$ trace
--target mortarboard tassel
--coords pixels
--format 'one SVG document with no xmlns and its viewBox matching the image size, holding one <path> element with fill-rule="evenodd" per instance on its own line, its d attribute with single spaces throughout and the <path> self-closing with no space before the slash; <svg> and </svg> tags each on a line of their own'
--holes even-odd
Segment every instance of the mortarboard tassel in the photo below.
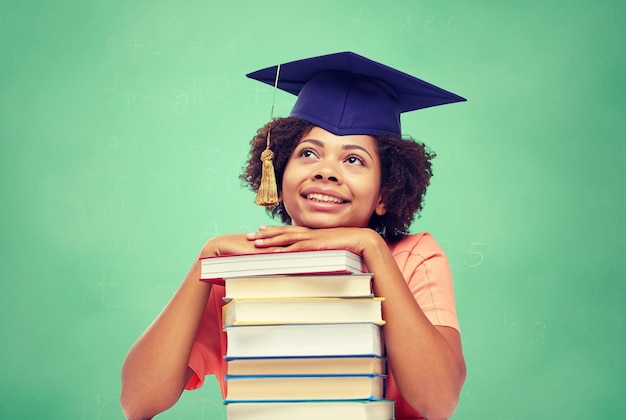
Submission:
<svg viewBox="0 0 626 420">
<path fill-rule="evenodd" d="M 268 130 L 267 147 L 261 154 L 262 168 L 262 175 L 256 199 L 256 204 L 268 207 L 278 205 L 278 199 L 277 186 L 273 162 L 273 153 L 269 147 L 270 139 L 270 134 Z"/>
<path fill-rule="evenodd" d="M 280 69 L 280 64 L 277 68 L 274 89 L 274 95 L 270 117 L 270 125 L 268 128 L 267 142 L 265 150 L 261 153 L 262 169 L 261 181 L 255 202 L 258 205 L 269 207 L 274 206 L 278 204 L 278 198 L 277 185 L 273 163 L 273 159 L 274 155 L 270 148 L 270 141 L 271 123 L 273 116 L 275 97 L 277 88 Z"/>
</svg>

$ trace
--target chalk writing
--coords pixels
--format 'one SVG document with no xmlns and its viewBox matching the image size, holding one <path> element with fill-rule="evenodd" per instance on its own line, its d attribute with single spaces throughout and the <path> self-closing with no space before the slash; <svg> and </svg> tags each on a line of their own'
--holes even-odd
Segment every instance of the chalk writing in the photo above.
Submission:
<svg viewBox="0 0 626 420">
<path fill-rule="evenodd" d="M 118 97 L 119 79 L 118 73 L 116 72 L 115 74 L 114 83 L 112 87 L 110 87 L 106 88 L 106 97 L 107 95 L 106 103 L 108 104 L 115 105 L 117 97 Z"/>
<path fill-rule="evenodd" d="M 481 265 L 484 259 L 484 256 L 481 250 L 479 249 L 487 245 L 487 243 L 481 242 L 471 242 L 468 250 L 464 259 L 464 264 L 471 268 L 479 267 L 477 266 Z"/>
<path fill-rule="evenodd" d="M 116 251 L 119 247 L 119 241 L 115 238 L 109 236 L 105 236 L 105 252 L 111 252 Z"/>
<path fill-rule="evenodd" d="M 151 104 L 152 113 L 155 117 L 156 116 L 161 114 L 160 111 L 163 107 L 162 105 L 164 101 L 164 97 L 163 96 L 153 95 L 147 95 L 143 97 Z"/>
<path fill-rule="evenodd" d="M 192 401 L 195 404 L 200 404 L 201 408 L 200 419 L 216 419 L 217 414 L 221 420 L 226 418 L 224 407 L 222 403 L 218 404 L 214 401 L 206 398 L 196 399 Z"/>
<path fill-rule="evenodd" d="M 359 23 L 362 21 L 362 17 L 363 13 L 369 10 L 367 7 L 361 7 L 358 12 L 358 13 L 354 19 L 353 18 L 353 22 L 358 23 Z"/>
<path fill-rule="evenodd" d="M 108 281 L 106 271 L 102 269 L 101 274 L 101 279 L 91 281 L 85 288 L 83 295 L 83 303 L 88 304 L 87 297 L 90 292 L 95 292 L 101 305 L 107 309 L 113 309 L 118 308 L 121 306 L 118 304 L 109 303 L 107 291 L 112 287 L 116 287 L 117 283 Z"/>
<path fill-rule="evenodd" d="M 106 148 L 105 152 L 119 152 L 120 150 L 119 142 L 118 141 L 118 137 L 115 135 L 113 135 Z"/>
<path fill-rule="evenodd" d="M 101 396 L 98 392 L 95 397 L 96 401 L 96 420 L 104 419 L 103 412 L 106 407 L 111 404 L 117 404 L 118 400 L 119 400 L 118 396 L 114 396 L 108 399 L 103 402 Z"/>
<path fill-rule="evenodd" d="M 439 22 L 440 21 L 436 16 L 431 14 L 425 19 L 424 26 L 424 30 L 429 33 L 432 33 L 440 29 Z M 446 21 L 443 27 L 446 32 L 453 32 L 457 30 L 458 24 L 458 18 L 455 16 L 449 16 Z"/>
<path fill-rule="evenodd" d="M 446 31 L 449 32 L 453 32 L 457 30 L 457 26 L 458 18 L 455 16 L 450 16 L 448 19 L 446 26 Z"/>
<path fill-rule="evenodd" d="M 412 25 L 412 15 L 410 14 L 407 16 L 399 18 L 397 24 L 398 32 L 411 31 L 413 30 Z"/>
<path fill-rule="evenodd" d="M 545 337 L 546 325 L 545 323 L 541 321 L 537 321 L 535 324 L 535 334 L 531 340 L 531 342 L 535 344 L 538 343 L 543 345 Z"/>
<path fill-rule="evenodd" d="M 251 95 L 253 99 L 252 104 L 257 105 L 261 102 L 258 100 L 262 97 L 265 99 L 267 95 L 267 93 L 266 95 L 267 89 L 264 88 L 262 84 L 256 84 L 253 89 L 251 89 L 252 94 Z"/>
<path fill-rule="evenodd" d="M 139 49 L 140 48 L 144 45 L 138 42 L 136 32 L 133 36 L 133 40 L 127 45 L 131 48 L 133 56 L 137 56 L 137 53 Z"/>
<path fill-rule="evenodd" d="M 110 236 L 105 236 L 104 238 L 105 244 L 104 251 L 108 253 L 114 252 L 120 250 L 120 242 L 117 238 Z M 136 232 L 126 239 L 126 245 L 123 250 L 130 254 L 136 251 L 138 246 L 138 235 Z"/>
<path fill-rule="evenodd" d="M 150 296 L 148 300 L 148 308 L 162 308 L 164 303 L 167 302 L 169 295 L 169 288 L 167 288 L 165 283 L 158 283 L 151 291 Z M 165 296 L 164 291 L 168 291 L 167 296 Z"/>
<path fill-rule="evenodd" d="M 126 98 L 126 108 L 127 112 L 130 112 L 131 104 L 135 101 L 137 93 L 138 93 L 136 89 L 130 88 L 131 89 L 127 89 L 124 95 Z"/>
<path fill-rule="evenodd" d="M 507 312 L 504 312 L 503 333 L 504 336 L 508 335 L 513 330 L 517 328 L 517 323 L 514 321 L 510 321 L 507 316 Z"/>
<path fill-rule="evenodd" d="M 239 50 L 238 45 L 238 40 L 237 38 L 233 38 L 230 43 L 230 44 L 225 47 L 225 48 L 227 51 L 231 51 L 232 55 L 234 56 L 237 50 L 238 51 Z"/>
<path fill-rule="evenodd" d="M 107 187 L 107 189 L 110 193 L 108 199 L 107 206 L 113 205 L 113 202 L 117 201 L 120 209 L 124 210 L 126 202 L 126 196 L 131 195 L 126 189 L 126 176 L 118 176 L 114 185 L 110 187 Z"/>
<path fill-rule="evenodd" d="M 426 19 L 424 24 L 424 28 L 426 32 L 433 32 L 436 30 L 434 22 L 435 22 L 435 16 L 433 15 L 429 15 Z"/>
<path fill-rule="evenodd" d="M 469 268 L 476 268 L 483 264 L 485 260 L 484 248 L 489 244 L 486 242 L 481 242 L 475 241 L 469 243 L 461 255 L 456 250 L 464 245 L 454 245 L 451 241 L 444 239 L 438 239 L 437 241 L 444 251 L 451 267 L 453 266 L 462 259 L 463 265 Z"/>
<path fill-rule="evenodd" d="M 211 93 L 210 97 L 215 100 L 220 102 L 227 103 L 229 102 L 228 98 L 228 94 L 230 89 L 230 81 L 225 77 L 215 77 L 210 80 L 210 86 Z"/>
<path fill-rule="evenodd" d="M 165 41 L 160 37 L 156 37 L 158 38 L 153 38 L 148 47 L 148 52 L 153 55 L 161 55 L 162 53 L 162 49 L 165 43 Z"/>
<path fill-rule="evenodd" d="M 534 344 L 538 344 L 545 345 L 545 336 L 547 328 L 547 324 L 542 321 L 537 321 L 533 322 L 529 320 L 524 320 L 520 322 L 509 319 L 509 315 L 505 311 L 504 315 L 503 330 L 503 336 L 516 335 L 520 336 L 527 342 Z"/>
<path fill-rule="evenodd" d="M 203 90 L 195 79 L 192 84 L 192 103 L 195 105 L 202 105 L 204 102 Z"/>
<path fill-rule="evenodd" d="M 214 219 L 209 222 L 202 235 L 203 240 L 204 239 L 209 239 L 213 237 L 219 236 L 219 230 L 215 219 Z"/>
<path fill-rule="evenodd" d="M 105 41 L 106 49 L 109 55 L 113 57 L 117 57 L 118 54 L 117 51 L 115 40 L 115 38 L 111 37 L 112 38 L 107 38 Z"/>
<path fill-rule="evenodd" d="M 186 92 L 181 89 L 174 89 L 173 93 L 174 95 L 174 112 L 176 116 L 184 115 L 188 115 L 189 101 L 189 96 Z"/>
<path fill-rule="evenodd" d="M 188 42 L 188 49 L 189 49 L 196 52 L 204 52 L 205 50 L 205 45 L 206 45 L 204 41 L 199 41 L 196 40 Z"/>
<path fill-rule="evenodd" d="M 127 242 L 127 251 L 129 254 L 133 253 L 137 250 L 139 241 L 138 235 L 135 231 L 134 235 L 129 238 Z"/>
</svg>

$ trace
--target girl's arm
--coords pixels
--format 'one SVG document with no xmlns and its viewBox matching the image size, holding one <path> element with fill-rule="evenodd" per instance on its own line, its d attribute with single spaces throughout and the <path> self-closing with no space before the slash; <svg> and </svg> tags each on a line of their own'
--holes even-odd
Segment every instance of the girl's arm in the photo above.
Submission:
<svg viewBox="0 0 626 420">
<path fill-rule="evenodd" d="M 187 364 L 197 329 L 211 289 L 211 284 L 198 281 L 200 264 L 196 260 L 177 291 L 162 311 L 131 348 L 123 364 L 122 371 L 122 388 L 120 400 L 124 414 L 129 420 L 140 419 L 149 419 L 174 405 L 178 400 L 191 374 Z"/>
<path fill-rule="evenodd" d="M 149 419 L 174 405 L 177 401 L 193 373 L 188 367 L 188 363 L 195 336 L 211 290 L 211 285 L 200 281 L 200 262 L 198 258 L 194 263 L 178 289 L 162 311 L 131 348 L 123 364 L 122 371 L 122 388 L 120 400 L 124 413 L 128 419 Z M 260 252 L 244 235 L 229 235 L 214 238 L 208 241 L 200 252 L 199 257 L 244 253 Z"/>
<path fill-rule="evenodd" d="M 256 240 L 257 246 L 284 246 L 288 250 L 347 248 L 362 255 L 369 271 L 374 273 L 374 289 L 376 295 L 385 297 L 383 304 L 384 330 L 388 361 L 398 387 L 406 401 L 428 419 L 449 418 L 455 410 L 466 373 L 459 332 L 452 328 L 433 326 L 423 312 L 412 294 L 385 241 L 375 231 L 365 228 L 338 228 L 313 230 L 301 227 L 264 227 L 249 237 Z"/>
<path fill-rule="evenodd" d="M 383 311 L 385 322 L 384 330 L 388 361 L 396 383 L 406 401 L 428 419 L 446 419 L 454 413 L 466 375 L 466 371 L 459 331 L 449 327 L 433 326 L 416 301 L 384 240 L 377 233 L 364 234 L 363 258 L 369 270 L 374 273 L 374 287 L 376 295 L 384 296 Z"/>
</svg>

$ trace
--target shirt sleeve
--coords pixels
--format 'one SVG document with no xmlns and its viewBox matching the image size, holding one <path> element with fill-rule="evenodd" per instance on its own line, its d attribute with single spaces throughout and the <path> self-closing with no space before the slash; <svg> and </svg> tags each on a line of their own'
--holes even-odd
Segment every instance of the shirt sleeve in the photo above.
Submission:
<svg viewBox="0 0 626 420">
<path fill-rule="evenodd" d="M 215 375 L 219 383 L 223 396 L 225 393 L 225 385 L 224 376 L 226 372 L 226 362 L 223 356 L 226 352 L 226 336 L 222 326 L 222 307 L 224 303 L 223 299 L 225 291 L 223 286 L 213 285 L 209 298 L 195 337 L 189 360 L 188 365 L 194 373 L 185 388 L 190 390 L 199 388 L 204 384 L 205 376 L 211 374 Z"/>
<path fill-rule="evenodd" d="M 402 272 L 412 293 L 422 310 L 433 325 L 452 327 L 460 331 L 455 304 L 452 276 L 448 260 L 443 250 L 433 237 L 426 232 L 409 236 L 392 247 L 393 256 Z"/>
</svg>

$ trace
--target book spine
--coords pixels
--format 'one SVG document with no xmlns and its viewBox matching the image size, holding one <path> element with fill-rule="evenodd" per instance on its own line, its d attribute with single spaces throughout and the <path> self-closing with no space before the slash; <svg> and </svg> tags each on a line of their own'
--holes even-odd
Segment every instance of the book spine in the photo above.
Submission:
<svg viewBox="0 0 626 420">
<path fill-rule="evenodd" d="M 226 362 L 237 360 L 248 361 L 274 359 L 293 359 L 372 358 L 383 361 L 383 372 L 379 374 L 381 365 L 376 368 L 371 366 L 359 368 L 370 372 L 322 372 L 319 367 L 309 367 L 307 372 L 286 373 L 274 372 L 267 369 L 261 374 L 246 374 L 244 369 L 239 371 L 245 374 L 227 374 L 223 379 L 229 384 L 228 389 L 235 388 L 234 381 L 254 381 L 247 384 L 243 383 L 238 393 L 226 396 L 224 404 L 266 403 L 329 402 L 342 402 L 356 401 L 366 404 L 370 402 L 386 401 L 386 363 L 382 330 L 382 309 L 379 303 L 376 312 L 381 311 L 380 323 L 368 321 L 346 321 L 339 323 L 327 321 L 303 323 L 299 314 L 295 314 L 291 323 L 282 319 L 280 324 L 274 320 L 260 319 L 256 316 L 241 318 L 247 325 L 226 325 L 226 316 L 223 317 L 228 344 L 225 356 Z M 262 269 L 257 266 L 247 267 L 240 265 L 235 269 L 220 273 L 203 265 L 202 280 L 227 287 L 228 278 L 242 276 L 250 277 L 298 275 L 305 274 L 312 276 L 358 273 L 365 273 L 360 257 L 355 256 L 354 260 L 347 259 L 340 267 L 329 268 L 325 261 L 317 265 L 311 261 L 301 262 L 297 270 L 292 267 L 292 261 Z M 340 382 L 346 385 L 347 378 L 369 378 L 372 382 L 370 391 L 352 393 L 347 389 L 345 394 L 317 388 L 321 383 L 334 384 Z M 310 378 L 312 388 L 317 390 L 315 394 L 299 393 L 287 386 L 286 396 L 270 391 L 266 386 L 280 377 L 291 385 L 290 379 L 299 380 Z M 355 298 L 342 296 L 316 296 L 303 299 L 319 302 L 330 298 L 339 300 Z M 255 390 L 241 395 L 241 390 L 251 386 L 260 386 L 260 392 L 257 396 Z M 358 298 L 374 302 L 383 300 L 371 294 Z M 344 340 L 349 328 L 356 338 L 349 340 Z M 319 318 L 326 320 L 327 308 L 315 310 L 326 311 Z M 320 398 L 300 398 L 311 394 Z M 232 300 L 228 300 L 231 309 L 236 307 Z M 280 299 L 299 297 L 280 295 Z M 270 294 L 263 299 L 278 298 Z M 232 397 L 245 395 L 245 399 Z M 338 344 L 343 337 L 343 347 Z M 370 373 L 373 368 L 379 372 Z M 370 278 L 369 291 L 372 291 Z M 315 329 L 316 325 L 324 328 Z M 314 319 L 315 314 L 309 316 Z"/>
</svg>

